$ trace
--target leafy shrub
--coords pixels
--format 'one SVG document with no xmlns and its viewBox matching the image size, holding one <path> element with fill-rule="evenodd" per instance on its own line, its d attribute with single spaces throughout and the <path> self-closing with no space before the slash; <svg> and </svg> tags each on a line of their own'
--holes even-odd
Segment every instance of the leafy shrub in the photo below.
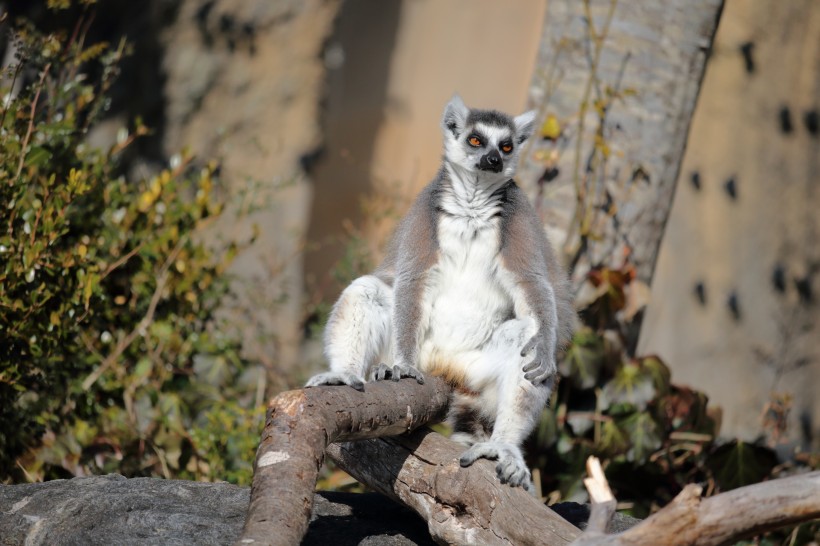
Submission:
<svg viewBox="0 0 820 546">
<path fill-rule="evenodd" d="M 203 243 L 202 233 L 222 212 L 213 165 L 196 170 L 190 157 L 174 156 L 169 167 L 145 180 L 127 180 L 119 163 L 125 149 L 148 130 L 137 122 L 130 132 L 123 128 L 109 150 L 92 149 L 87 142 L 89 130 L 109 106 L 106 96 L 128 47 L 96 44 L 85 47 L 83 36 L 56 33 L 43 36 L 28 24 L 17 24 L 18 61 L 3 74 L 0 96 L 5 97 L 0 122 L 0 417 L 0 480 L 39 479 L 115 471 L 130 475 L 158 475 L 248 482 L 261 419 L 256 386 L 260 371 L 240 359 L 238 343 L 221 335 L 214 317 L 219 302 L 229 290 L 225 269 L 238 249 L 234 243 L 217 252 Z"/>
</svg>

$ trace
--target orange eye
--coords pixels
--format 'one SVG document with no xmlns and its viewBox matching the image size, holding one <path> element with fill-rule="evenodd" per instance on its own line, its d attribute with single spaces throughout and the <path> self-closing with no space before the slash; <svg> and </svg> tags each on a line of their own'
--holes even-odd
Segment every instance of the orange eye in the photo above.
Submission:
<svg viewBox="0 0 820 546">
<path fill-rule="evenodd" d="M 473 136 L 469 137 L 468 142 L 471 146 L 476 147 L 478 147 L 482 145 L 482 144 L 481 140 L 477 137 L 476 136 Z"/>
<path fill-rule="evenodd" d="M 508 144 L 506 144 L 501 146 L 501 150 L 505 153 L 509 153 L 511 152 L 513 148 L 512 145 Z"/>
</svg>

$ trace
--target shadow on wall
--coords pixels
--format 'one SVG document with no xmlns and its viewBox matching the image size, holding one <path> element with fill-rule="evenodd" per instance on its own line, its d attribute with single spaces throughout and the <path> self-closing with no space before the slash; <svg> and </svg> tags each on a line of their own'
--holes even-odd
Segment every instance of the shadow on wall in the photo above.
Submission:
<svg viewBox="0 0 820 546">
<path fill-rule="evenodd" d="M 370 169 L 377 133 L 383 123 L 391 61 L 397 37 L 402 0 L 384 0 L 377 2 L 362 0 L 348 0 L 342 5 L 333 34 L 325 49 L 325 62 L 327 69 L 327 94 L 323 117 L 325 141 L 323 149 L 313 156 L 303 158 L 303 166 L 313 182 L 313 197 L 307 237 L 312 246 L 305 253 L 305 269 L 308 291 L 314 288 L 324 295 L 335 291 L 329 271 L 342 255 L 344 247 L 344 235 L 338 228 L 348 219 L 356 226 L 363 220 L 360 198 L 371 190 Z"/>
</svg>

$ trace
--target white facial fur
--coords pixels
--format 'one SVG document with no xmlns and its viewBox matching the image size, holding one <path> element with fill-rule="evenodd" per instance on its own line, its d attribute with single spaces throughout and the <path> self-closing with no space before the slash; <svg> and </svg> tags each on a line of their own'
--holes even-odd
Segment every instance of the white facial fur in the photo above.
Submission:
<svg viewBox="0 0 820 546">
<path fill-rule="evenodd" d="M 459 96 L 455 95 L 445 108 L 442 120 L 442 129 L 444 137 L 445 158 L 449 168 L 453 170 L 455 175 L 466 178 L 481 186 L 495 186 L 512 178 L 515 174 L 522 145 L 532 133 L 535 116 L 535 111 L 529 111 L 512 119 L 514 130 L 507 124 L 491 124 L 480 121 L 467 126 L 470 110 L 463 102 Z M 503 162 L 503 169 L 497 173 L 479 168 L 480 158 L 495 150 Z M 472 134 L 480 135 L 482 141 L 479 147 L 471 146 L 468 141 Z M 508 155 L 501 150 L 501 144 L 507 140 L 514 147 Z"/>
</svg>

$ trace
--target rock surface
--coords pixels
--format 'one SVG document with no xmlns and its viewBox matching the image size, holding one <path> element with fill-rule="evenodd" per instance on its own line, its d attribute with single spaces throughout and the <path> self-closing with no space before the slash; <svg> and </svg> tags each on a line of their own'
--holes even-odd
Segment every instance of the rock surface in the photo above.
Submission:
<svg viewBox="0 0 820 546">
<path fill-rule="evenodd" d="M 213 545 L 232 544 L 241 534 L 250 495 L 249 488 L 229 484 L 143 478 L 127 479 L 119 474 L 18 485 L 0 485 L 0 546 L 79 545 L 83 546 L 149 544 L 176 545 Z M 320 491 L 315 498 L 311 522 L 302 546 L 352 546 L 356 545 L 417 546 L 433 545 L 425 523 L 414 513 L 377 493 L 359 494 Z M 589 506 L 575 503 L 563 503 L 552 508 L 581 529 L 589 515 Z M 609 531 L 618 533 L 635 524 L 639 520 L 616 514 Z"/>
<path fill-rule="evenodd" d="M 241 533 L 249 498 L 249 488 L 228 484 L 142 478 L 127 479 L 118 474 L 32 484 L 0 486 L 0 545 L 118 545 L 123 544 L 206 545 L 232 544 Z M 410 512 L 378 494 L 351 494 L 327 492 L 316 495 L 310 527 L 303 545 L 385 545 L 408 546 L 433 544 L 423 521 Z"/>
</svg>

